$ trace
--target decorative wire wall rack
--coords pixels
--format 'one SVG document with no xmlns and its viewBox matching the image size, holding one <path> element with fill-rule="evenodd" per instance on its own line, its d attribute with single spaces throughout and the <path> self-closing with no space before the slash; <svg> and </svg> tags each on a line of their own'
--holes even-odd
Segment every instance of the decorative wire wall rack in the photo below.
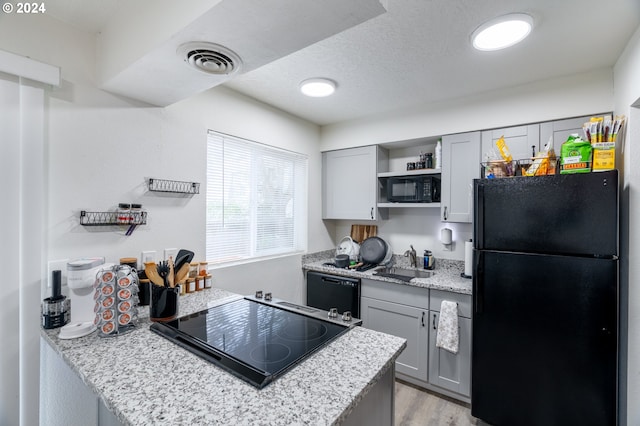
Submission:
<svg viewBox="0 0 640 426">
<path fill-rule="evenodd" d="M 187 194 L 198 194 L 199 192 L 200 183 L 194 182 L 177 181 L 160 179 L 150 178 L 149 177 L 148 182 L 149 191 L 160 192 L 182 193 Z"/>
<path fill-rule="evenodd" d="M 147 221 L 147 212 L 128 211 L 124 212 L 117 211 L 103 212 L 91 212 L 82 210 L 80 213 L 80 224 L 84 226 L 114 226 L 118 225 L 123 226 L 129 226 L 125 234 L 128 236 L 132 234 L 135 228 L 139 225 L 146 225 Z"/>
</svg>

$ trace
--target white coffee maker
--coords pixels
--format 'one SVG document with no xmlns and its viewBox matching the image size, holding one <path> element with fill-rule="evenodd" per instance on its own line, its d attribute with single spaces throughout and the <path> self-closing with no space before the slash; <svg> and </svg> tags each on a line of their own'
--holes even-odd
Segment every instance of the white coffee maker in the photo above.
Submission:
<svg viewBox="0 0 640 426">
<path fill-rule="evenodd" d="M 105 264 L 105 257 L 94 257 L 92 258 L 84 258 L 73 260 L 67 263 L 67 283 L 69 291 L 70 307 L 70 322 L 61 328 L 58 338 L 65 339 L 70 339 L 85 336 L 96 330 L 94 323 L 95 314 L 94 311 L 95 302 L 93 297 L 94 293 L 94 289 L 93 285 L 99 270 L 106 267 L 112 266 L 114 264 Z"/>
</svg>

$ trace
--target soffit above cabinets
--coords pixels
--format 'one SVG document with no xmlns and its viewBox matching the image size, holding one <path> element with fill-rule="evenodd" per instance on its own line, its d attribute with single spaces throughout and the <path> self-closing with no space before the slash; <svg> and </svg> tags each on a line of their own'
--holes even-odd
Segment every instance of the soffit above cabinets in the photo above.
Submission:
<svg viewBox="0 0 640 426">
<path fill-rule="evenodd" d="M 233 78 L 233 74 L 211 74 L 189 67 L 178 53 L 183 44 L 191 42 L 205 42 L 218 44 L 236 53 L 241 61 L 240 73 L 246 73 L 307 47 L 386 12 L 379 0 L 327 0 L 320 2 L 316 0 L 298 0 L 294 2 L 285 0 L 241 0 L 195 1 L 187 10 L 163 6 L 154 8 L 154 4 L 144 0 L 148 8 L 132 5 L 124 14 L 120 8 L 98 36 L 97 63 L 100 85 L 105 90 L 159 106 L 166 106 L 213 87 Z M 183 2 L 173 2 L 179 6 Z"/>
</svg>

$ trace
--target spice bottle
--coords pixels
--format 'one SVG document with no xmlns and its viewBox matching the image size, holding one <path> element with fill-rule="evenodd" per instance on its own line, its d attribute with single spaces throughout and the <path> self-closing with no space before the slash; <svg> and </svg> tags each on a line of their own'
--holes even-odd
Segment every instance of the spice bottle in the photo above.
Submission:
<svg viewBox="0 0 640 426">
<path fill-rule="evenodd" d="M 191 264 L 190 262 L 189 277 L 190 278 L 194 278 L 198 275 L 198 271 L 199 263 L 197 262 L 192 262 Z"/>
<path fill-rule="evenodd" d="M 205 275 L 205 279 L 204 284 L 205 289 L 208 289 L 212 287 L 212 277 L 210 274 L 206 274 L 208 275 Z"/>
<path fill-rule="evenodd" d="M 117 215 L 117 222 L 121 224 L 126 224 L 130 223 L 131 219 L 131 205 L 126 203 L 120 203 L 119 202 L 116 217 Z"/>
<path fill-rule="evenodd" d="M 199 265 L 198 271 L 198 275 L 204 276 L 207 275 L 208 271 L 208 262 L 200 262 Z"/>
<path fill-rule="evenodd" d="M 186 281 L 186 293 L 192 293 L 196 291 L 196 289 L 195 278 L 188 277 Z"/>
<path fill-rule="evenodd" d="M 196 291 L 200 291 L 204 289 L 204 283 L 205 277 L 202 275 L 198 275 L 195 279 L 196 285 L 195 287 Z"/>
<path fill-rule="evenodd" d="M 142 204 L 133 204 L 132 202 L 131 206 L 130 213 L 130 218 L 131 222 L 137 224 L 141 224 L 142 222 Z"/>
</svg>

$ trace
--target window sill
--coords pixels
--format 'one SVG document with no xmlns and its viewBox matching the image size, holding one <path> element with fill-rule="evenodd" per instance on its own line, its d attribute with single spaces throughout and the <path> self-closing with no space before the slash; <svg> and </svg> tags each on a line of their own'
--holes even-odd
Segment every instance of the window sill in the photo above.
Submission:
<svg viewBox="0 0 640 426">
<path fill-rule="evenodd" d="M 289 253 L 276 255 L 266 256 L 227 262 L 214 264 L 210 260 L 208 269 L 209 271 L 231 267 L 262 262 L 270 261 L 283 258 L 297 256 L 302 256 L 306 251 L 301 250 L 299 251 L 291 252 Z"/>
</svg>

